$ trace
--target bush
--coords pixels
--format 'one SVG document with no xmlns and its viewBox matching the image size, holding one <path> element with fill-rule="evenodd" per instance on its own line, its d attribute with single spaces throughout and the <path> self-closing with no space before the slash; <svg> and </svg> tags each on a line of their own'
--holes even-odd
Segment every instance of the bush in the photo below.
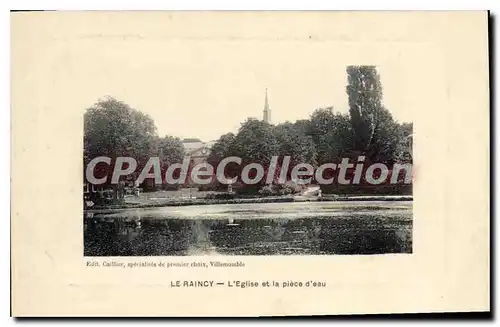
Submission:
<svg viewBox="0 0 500 327">
<path fill-rule="evenodd" d="M 229 193 L 225 192 L 227 193 L 210 193 L 205 196 L 205 200 L 206 199 L 223 200 L 234 199 L 235 196 L 234 193 Z"/>
<path fill-rule="evenodd" d="M 202 184 L 204 185 L 199 185 L 198 187 L 198 191 L 202 192 L 203 191 L 215 191 L 216 189 L 214 185 L 210 184 Z"/>
<path fill-rule="evenodd" d="M 228 185 L 220 183 L 216 180 L 211 183 L 207 184 L 197 185 L 199 191 L 213 191 L 226 192 L 228 189 Z"/>
<path fill-rule="evenodd" d="M 361 184 L 357 185 L 341 185 L 333 183 L 335 184 L 324 185 L 320 185 L 321 190 L 323 194 L 341 194 L 364 195 L 412 195 L 412 184 L 396 184 L 374 185 L 366 185 Z"/>
<path fill-rule="evenodd" d="M 254 196 L 259 194 L 259 192 L 260 188 L 258 184 L 252 185 L 248 185 L 238 180 L 237 182 L 233 184 L 233 192 L 237 193 L 238 195 L 247 196 Z"/>
<path fill-rule="evenodd" d="M 270 196 L 276 194 L 276 191 L 271 185 L 267 185 L 263 187 L 259 190 L 259 195 L 264 196 Z"/>
<path fill-rule="evenodd" d="M 258 193 L 261 196 L 284 195 L 286 195 L 297 194 L 301 192 L 305 189 L 305 185 L 300 185 L 290 181 L 289 181 L 284 184 L 280 184 L 266 185 L 261 188 Z"/>
<path fill-rule="evenodd" d="M 283 188 L 282 188 L 278 191 L 280 195 L 288 195 L 293 194 L 293 190 L 291 188 L 285 187 Z"/>
<path fill-rule="evenodd" d="M 289 181 L 284 184 L 278 184 L 274 186 L 277 187 L 277 192 L 282 195 L 296 194 L 301 192 L 307 187 L 304 185 L 300 185 L 295 183 L 291 181 Z"/>
<path fill-rule="evenodd" d="M 175 191 L 180 189 L 180 184 L 164 184 L 162 188 L 163 190 L 168 191 Z"/>
</svg>

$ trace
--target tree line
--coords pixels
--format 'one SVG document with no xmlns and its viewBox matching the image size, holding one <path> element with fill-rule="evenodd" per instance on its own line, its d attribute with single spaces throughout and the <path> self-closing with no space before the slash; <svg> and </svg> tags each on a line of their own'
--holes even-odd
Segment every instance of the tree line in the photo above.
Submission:
<svg viewBox="0 0 500 327">
<path fill-rule="evenodd" d="M 158 135 L 153 119 L 149 116 L 112 97 L 107 97 L 100 100 L 91 107 L 87 109 L 84 115 L 84 168 L 83 172 L 85 181 L 86 167 L 92 159 L 102 156 L 111 158 L 111 164 L 98 164 L 93 171 L 96 178 L 107 176 L 107 181 L 100 188 L 112 189 L 113 203 L 123 201 L 124 184 L 134 185 L 135 181 L 150 157 L 160 157 L 162 177 L 168 166 L 174 163 L 182 162 L 185 155 L 183 144 L 179 138 L 167 135 L 162 137 Z M 125 177 L 122 183 L 114 186 L 111 182 L 112 171 L 117 157 L 133 157 L 137 162 L 137 169 L 131 174 Z M 143 190 L 154 189 L 155 185 L 142 184 Z M 91 194 L 90 198 L 95 201 L 102 200 L 102 196 L 95 196 Z"/>
<path fill-rule="evenodd" d="M 412 143 L 413 123 L 398 123 L 382 102 L 383 92 L 379 74 L 374 66 L 348 66 L 347 71 L 348 80 L 346 90 L 348 96 L 349 112 L 345 114 L 336 112 L 333 107 L 317 109 L 306 119 L 272 125 L 266 122 L 251 118 L 243 122 L 237 133 L 228 133 L 221 136 L 212 147 L 207 161 L 215 166 L 224 158 L 234 156 L 242 158 L 243 162 L 261 163 L 265 168 L 273 156 L 291 156 L 291 168 L 294 163 L 308 163 L 315 166 L 330 162 L 335 163 L 344 158 L 356 158 L 360 155 L 366 156 L 367 162 L 385 163 L 389 166 L 397 162 L 412 162 Z M 105 156 L 115 159 L 120 156 L 130 156 L 137 160 L 139 169 L 127 179 L 134 180 L 150 157 L 157 156 L 162 164 L 162 175 L 170 164 L 182 162 L 185 154 L 182 142 L 178 137 L 158 135 L 153 119 L 149 116 L 112 97 L 106 97 L 86 110 L 84 117 L 84 168 L 94 157 Z M 107 174 L 110 165 L 96 166 L 96 178 L 100 174 Z M 258 192 L 264 185 L 239 186 L 249 192 Z M 236 167 L 228 166 L 229 174 L 236 176 L 243 165 Z M 217 188 L 221 185 L 211 185 L 210 188 Z"/>
<path fill-rule="evenodd" d="M 307 119 L 273 125 L 266 122 L 251 118 L 242 123 L 237 134 L 227 133 L 220 137 L 213 146 L 208 161 L 214 166 L 225 157 L 234 156 L 242 158 L 243 162 L 255 162 L 266 166 L 274 155 L 279 155 L 281 160 L 285 156 L 291 156 L 291 167 L 298 163 L 307 163 L 317 166 L 326 163 L 339 163 L 343 157 L 357 160 L 358 156 L 365 156 L 367 163 L 383 163 L 390 167 L 395 163 L 412 163 L 412 143 L 413 123 L 398 123 L 382 102 L 383 93 L 379 74 L 374 66 L 349 66 L 347 70 L 348 82 L 346 89 L 349 102 L 349 113 L 343 114 L 335 111 L 333 107 L 316 109 Z M 378 186 L 378 190 L 353 185 L 347 186 L 321 186 L 326 191 L 335 191 L 341 189 L 349 192 L 368 193 L 408 193 L 412 190 L 402 190 L 400 186 L 388 187 Z M 263 185 L 245 186 L 246 190 L 262 187 Z M 238 174 L 238 167 L 232 167 L 233 176 Z M 276 169 L 280 170 L 281 161 Z"/>
</svg>

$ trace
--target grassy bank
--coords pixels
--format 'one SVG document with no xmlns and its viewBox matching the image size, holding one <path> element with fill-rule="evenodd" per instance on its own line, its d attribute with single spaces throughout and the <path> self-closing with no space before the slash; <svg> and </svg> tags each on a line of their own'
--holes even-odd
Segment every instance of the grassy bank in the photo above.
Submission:
<svg viewBox="0 0 500 327">
<path fill-rule="evenodd" d="M 126 203 L 122 205 L 96 206 L 91 209 L 112 209 L 135 208 L 163 207 L 172 206 L 204 205 L 217 204 L 231 204 L 254 203 L 269 203 L 290 202 L 294 201 L 293 197 L 267 197 L 263 198 L 257 198 L 235 199 L 220 200 L 218 199 L 196 199 L 174 200 L 170 200 L 156 201 L 148 203 Z"/>
<path fill-rule="evenodd" d="M 126 209 L 185 206 L 196 205 L 234 204 L 246 204 L 298 202 L 333 201 L 413 201 L 413 196 L 381 196 L 337 195 L 328 194 L 321 197 L 312 196 L 308 197 L 288 195 L 284 196 L 253 197 L 251 198 L 218 199 L 196 198 L 162 197 L 157 194 L 152 194 L 148 196 L 136 197 L 127 199 L 126 203 L 119 205 L 94 206 L 85 210 L 85 212 L 95 212 L 110 211 Z"/>
<path fill-rule="evenodd" d="M 324 195 L 316 201 L 413 201 L 413 195 L 400 195 L 402 196 L 394 195 L 369 195 L 365 196 L 355 195 L 337 195 L 327 194 L 329 195 Z"/>
</svg>

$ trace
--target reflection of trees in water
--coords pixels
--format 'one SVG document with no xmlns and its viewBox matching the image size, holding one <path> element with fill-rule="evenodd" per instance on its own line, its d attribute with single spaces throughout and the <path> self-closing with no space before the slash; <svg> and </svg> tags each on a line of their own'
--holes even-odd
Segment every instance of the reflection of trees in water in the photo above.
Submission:
<svg viewBox="0 0 500 327">
<path fill-rule="evenodd" d="M 319 234 L 321 230 L 321 227 L 316 219 L 297 219 L 291 220 L 286 224 L 286 230 L 281 240 L 288 242 L 289 246 L 287 250 L 290 254 L 317 253 L 319 249 Z"/>
<path fill-rule="evenodd" d="M 244 246 L 249 246 L 264 239 L 270 239 L 278 237 L 282 234 L 281 227 L 275 221 L 268 219 L 253 220 L 237 219 L 232 223 L 230 224 L 226 221 L 218 221 L 216 225 L 214 225 L 210 236 L 213 244 L 218 248 L 225 252 L 231 249 L 237 249 Z M 248 251 L 252 251 L 252 249 L 247 249 Z"/>
<path fill-rule="evenodd" d="M 388 219 L 383 217 L 362 215 L 355 217 L 308 219 L 244 219 L 218 220 L 152 219 L 147 217 L 127 219 L 97 218 L 89 218 L 85 220 L 84 239 L 84 255 L 89 256 L 144 256 L 167 255 L 199 255 L 216 253 L 227 254 L 256 255 L 287 254 L 366 254 L 411 252 L 412 247 L 411 220 L 395 218 Z"/>
<path fill-rule="evenodd" d="M 118 230 L 117 226 L 113 221 L 109 221 L 96 219 L 89 219 L 86 223 L 87 227 L 84 231 L 84 256 L 91 256 L 112 255 L 114 254 L 119 255 L 120 252 L 116 240 Z"/>
<path fill-rule="evenodd" d="M 142 256 L 165 255 L 184 255 L 188 248 L 190 241 L 191 225 L 190 221 L 184 220 L 145 219 L 142 222 L 141 230 L 137 237 L 131 242 L 134 254 L 132 255 Z"/>
<path fill-rule="evenodd" d="M 187 250 L 190 242 L 191 230 L 190 221 L 182 220 L 142 219 L 143 220 L 107 219 L 92 219 L 88 220 L 86 229 L 84 233 L 84 254 L 87 256 L 142 256 L 165 255 L 183 255 Z"/>
<path fill-rule="evenodd" d="M 327 254 L 371 254 L 394 253 L 411 253 L 411 221 L 408 226 L 394 225 L 388 225 L 382 218 L 374 217 L 359 216 L 346 219 L 326 219 L 322 220 L 322 226 L 320 236 L 321 241 L 320 250 Z"/>
<path fill-rule="evenodd" d="M 248 220 L 243 219 L 235 221 L 238 224 L 224 224 L 218 223 L 211 234 L 212 243 L 218 247 L 220 252 L 231 254 L 257 255 L 272 254 L 309 253 L 314 252 L 319 245 L 318 235 L 320 230 L 318 223 L 308 219 L 256 219 Z"/>
<path fill-rule="evenodd" d="M 211 230 L 212 225 L 214 225 L 214 221 L 210 220 L 201 220 L 192 220 L 191 236 L 188 248 L 188 255 L 197 255 L 216 254 L 215 248 L 211 243 L 209 234 Z"/>
</svg>

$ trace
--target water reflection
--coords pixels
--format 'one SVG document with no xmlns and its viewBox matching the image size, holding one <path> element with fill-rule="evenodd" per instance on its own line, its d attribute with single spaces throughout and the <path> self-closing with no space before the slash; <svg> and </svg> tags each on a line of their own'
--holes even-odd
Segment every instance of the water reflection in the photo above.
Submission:
<svg viewBox="0 0 500 327">
<path fill-rule="evenodd" d="M 84 218 L 84 256 L 160 256 L 221 254 L 226 255 L 267 255 L 350 254 L 412 253 L 412 226 L 411 213 L 387 217 L 379 215 L 354 214 L 344 217 L 324 217 L 297 219 L 276 218 L 242 219 L 165 219 L 150 217 L 106 217 L 105 215 Z"/>
</svg>

